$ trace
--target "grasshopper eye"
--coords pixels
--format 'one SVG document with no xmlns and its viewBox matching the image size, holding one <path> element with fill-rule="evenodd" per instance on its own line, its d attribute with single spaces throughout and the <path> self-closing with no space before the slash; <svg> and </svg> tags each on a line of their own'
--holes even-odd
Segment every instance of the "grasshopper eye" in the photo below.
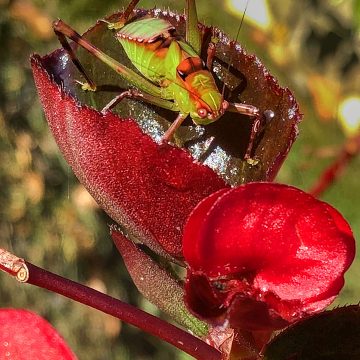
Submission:
<svg viewBox="0 0 360 360">
<path fill-rule="evenodd" d="M 206 109 L 202 108 L 201 108 L 197 110 L 197 112 L 200 117 L 200 118 L 204 118 L 207 117 L 208 113 L 208 111 Z"/>
<path fill-rule="evenodd" d="M 177 72 L 181 79 L 185 80 L 188 74 L 178 69 Z"/>
</svg>

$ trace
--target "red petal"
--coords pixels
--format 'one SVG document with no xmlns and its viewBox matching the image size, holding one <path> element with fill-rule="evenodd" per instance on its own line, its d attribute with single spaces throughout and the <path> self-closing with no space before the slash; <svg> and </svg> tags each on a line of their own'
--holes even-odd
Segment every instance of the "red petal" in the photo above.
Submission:
<svg viewBox="0 0 360 360">
<path fill-rule="evenodd" d="M 186 303 L 189 308 L 194 313 L 199 317 L 203 319 L 216 318 L 222 317 L 226 310 L 222 305 L 225 300 L 226 295 L 217 294 L 212 287 L 208 279 L 205 274 L 193 272 L 189 272 L 185 285 L 185 290 L 186 294 L 185 299 Z"/>
<path fill-rule="evenodd" d="M 354 240 L 350 227 L 338 212 L 332 207 L 293 187 L 278 184 L 262 183 L 251 183 L 225 192 L 220 192 L 201 202 L 191 215 L 185 227 L 183 242 L 184 256 L 191 269 L 190 273 L 202 271 L 212 281 L 229 279 L 226 284 L 229 298 L 228 302 L 238 294 L 266 303 L 270 309 L 280 314 L 283 319 L 293 322 L 304 314 L 319 311 L 329 304 L 339 292 L 343 284 L 343 276 L 354 258 L 355 246 Z"/>
<path fill-rule="evenodd" d="M 7 309 L 2 309 L 0 312 L 0 359 L 23 360 L 35 359 L 38 360 L 75 360 L 76 356 L 72 352 L 65 342 L 51 325 L 39 316 L 31 312 L 25 310 Z"/>
</svg>

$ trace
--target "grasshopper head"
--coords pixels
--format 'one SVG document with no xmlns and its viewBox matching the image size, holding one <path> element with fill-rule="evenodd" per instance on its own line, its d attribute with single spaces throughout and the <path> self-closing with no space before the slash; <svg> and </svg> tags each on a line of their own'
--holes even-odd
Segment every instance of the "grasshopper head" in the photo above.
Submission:
<svg viewBox="0 0 360 360">
<path fill-rule="evenodd" d="M 205 125 L 213 122 L 220 118 L 225 112 L 229 105 L 227 101 L 223 99 L 223 97 L 219 91 L 210 72 L 206 70 L 201 70 L 188 75 L 186 79 L 187 87 L 189 89 L 191 101 L 191 108 L 189 112 L 192 119 L 196 124 Z"/>
<path fill-rule="evenodd" d="M 219 119 L 225 112 L 229 105 L 227 101 L 223 99 L 221 94 L 217 91 L 209 91 L 202 94 L 201 98 L 197 99 L 196 104 L 196 111 L 190 114 L 191 117 L 196 124 L 206 125 L 215 121 Z"/>
</svg>

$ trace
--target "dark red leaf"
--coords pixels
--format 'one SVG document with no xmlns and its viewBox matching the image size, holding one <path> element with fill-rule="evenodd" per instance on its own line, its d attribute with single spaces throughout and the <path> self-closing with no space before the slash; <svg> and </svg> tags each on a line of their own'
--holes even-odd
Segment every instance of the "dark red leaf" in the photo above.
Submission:
<svg viewBox="0 0 360 360">
<path fill-rule="evenodd" d="M 160 140 L 176 114 L 136 101 L 124 101 L 114 109 L 114 113 L 103 116 L 88 105 L 100 109 L 115 96 L 114 88 L 130 88 L 116 73 L 82 49 L 77 50 L 80 60 L 100 88 L 112 89 L 114 92 L 83 92 L 74 80 L 83 80 L 63 50 L 58 50 L 45 57 L 32 56 L 32 64 L 35 80 L 48 122 L 57 142 L 76 175 L 93 196 L 114 220 L 125 226 L 130 233 L 162 255 L 170 254 L 178 259 L 182 258 L 181 235 L 185 220 L 193 208 L 200 200 L 218 189 L 254 180 L 273 180 L 297 135 L 297 124 L 301 118 L 297 104 L 289 90 L 281 88 L 256 57 L 247 55 L 241 47 L 232 43 L 218 30 L 213 31 L 220 37 L 215 62 L 217 77 L 223 77 L 227 70 L 226 61 L 232 59 L 231 75 L 227 78 L 227 99 L 234 101 L 243 101 L 259 107 L 260 111 L 272 110 L 276 115 L 256 139 L 253 156 L 257 160 L 249 163 L 243 159 L 248 145 L 252 118 L 228 113 L 216 123 L 201 128 L 193 126 L 191 122 L 185 123 L 177 133 L 177 143 L 182 149 L 166 145 L 160 146 L 155 142 Z M 126 65 L 132 66 L 129 60 L 105 23 L 99 23 L 85 34 L 89 40 L 110 55 Z M 180 33 L 184 33 L 184 18 L 155 12 L 176 25 Z M 204 29 L 206 40 L 211 34 L 211 29 Z"/>
<path fill-rule="evenodd" d="M 358 304 L 335 309 L 321 313 L 299 322 L 289 327 L 273 338 L 266 348 L 264 354 L 264 360 L 280 360 L 284 359 L 307 360 L 354 360 L 360 358 L 360 308 Z"/>
<path fill-rule="evenodd" d="M 39 316 L 27 310 L 7 309 L 0 309 L 0 359 L 23 360 L 35 359 L 38 360 L 76 360 L 76 357 L 64 341 L 52 326 Z"/>
<path fill-rule="evenodd" d="M 250 183 L 234 189 L 213 194 L 201 202 L 190 216 L 184 230 L 183 249 L 185 258 L 189 265 L 187 292 L 188 303 L 195 313 L 207 318 L 208 304 L 225 297 L 219 306 L 234 325 L 249 328 L 281 327 L 288 322 L 296 321 L 304 316 L 321 310 L 331 303 L 342 287 L 344 282 L 343 276 L 354 258 L 355 248 L 354 240 L 350 227 L 340 214 L 332 207 L 295 188 L 285 185 L 266 183 Z M 198 292 L 205 287 L 191 285 L 195 274 L 198 279 L 201 274 L 209 283 L 210 290 Z M 212 314 L 217 317 L 216 311 Z"/>
<path fill-rule="evenodd" d="M 148 300 L 170 316 L 175 321 L 198 336 L 204 336 L 207 332 L 207 325 L 194 317 L 187 309 L 184 302 L 184 290 L 181 281 L 172 276 L 168 270 L 161 266 L 135 244 L 114 228 L 112 228 L 111 233 L 115 244 L 120 253 L 131 276 L 137 288 Z"/>
</svg>

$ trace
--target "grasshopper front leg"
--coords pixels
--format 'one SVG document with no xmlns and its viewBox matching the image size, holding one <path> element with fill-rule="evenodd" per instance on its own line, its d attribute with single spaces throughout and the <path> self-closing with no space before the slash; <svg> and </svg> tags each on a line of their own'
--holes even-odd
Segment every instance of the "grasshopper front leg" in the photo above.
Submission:
<svg viewBox="0 0 360 360">
<path fill-rule="evenodd" d="M 188 116 L 188 114 L 185 114 L 179 113 L 177 117 L 165 133 L 161 141 L 163 143 L 168 143 L 171 139 L 176 131 L 181 125 L 183 122 Z"/>
<path fill-rule="evenodd" d="M 118 95 L 103 108 L 101 112 L 105 114 L 118 104 L 125 98 L 132 99 L 137 99 L 145 102 L 151 104 L 161 107 L 165 109 L 178 112 L 179 110 L 175 103 L 167 100 L 152 96 L 148 94 L 141 93 L 136 90 L 128 90 L 123 92 Z M 176 131 L 180 126 L 185 119 L 187 118 L 188 114 L 179 113 L 175 120 L 167 130 L 161 139 L 161 143 L 168 143 L 171 139 Z"/>
<path fill-rule="evenodd" d="M 144 93 L 142 93 L 134 89 L 130 89 L 119 94 L 106 105 L 101 111 L 101 113 L 105 114 L 119 104 L 122 100 L 126 98 L 131 99 L 135 99 L 140 100 L 149 104 L 155 105 L 162 108 L 172 111 L 178 112 L 179 110 L 175 103 L 171 101 L 166 100 Z"/>
<path fill-rule="evenodd" d="M 211 71 L 213 70 L 213 63 L 215 56 L 216 51 L 216 47 L 214 43 L 212 42 L 210 42 L 207 49 L 207 55 L 206 64 L 207 68 Z"/>
<path fill-rule="evenodd" d="M 227 111 L 240 113 L 248 116 L 253 117 L 253 121 L 251 129 L 249 143 L 245 154 L 244 159 L 247 160 L 251 159 L 251 153 L 252 155 L 255 140 L 258 134 L 262 132 L 268 123 L 274 118 L 275 114 L 272 110 L 266 110 L 260 116 L 260 110 L 256 107 L 251 105 L 239 103 L 229 103 L 229 107 L 228 107 Z"/>
</svg>

